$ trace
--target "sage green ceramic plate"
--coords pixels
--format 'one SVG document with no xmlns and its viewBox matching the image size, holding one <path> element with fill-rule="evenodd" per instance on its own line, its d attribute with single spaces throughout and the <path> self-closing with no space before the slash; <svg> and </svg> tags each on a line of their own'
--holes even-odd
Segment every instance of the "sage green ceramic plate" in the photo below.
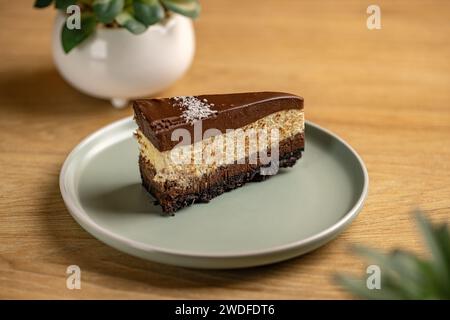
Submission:
<svg viewBox="0 0 450 320">
<path fill-rule="evenodd" d="M 209 204 L 197 204 L 177 212 L 174 217 L 162 217 L 160 207 L 153 205 L 152 199 L 141 186 L 137 162 L 138 156 L 138 147 L 132 133 L 136 128 L 132 118 L 127 118 L 101 129 L 81 142 L 66 159 L 60 175 L 60 187 L 63 198 L 71 214 L 84 229 L 103 242 L 119 250 L 145 259 L 173 265 L 198 268 L 237 268 L 269 264 L 294 257 L 315 249 L 334 238 L 348 226 L 361 210 L 368 191 L 368 174 L 362 160 L 349 145 L 333 134 L 312 123 L 306 123 L 306 150 L 302 159 L 292 169 L 282 169 L 279 174 L 262 183 L 252 183 L 214 199 Z"/>
</svg>

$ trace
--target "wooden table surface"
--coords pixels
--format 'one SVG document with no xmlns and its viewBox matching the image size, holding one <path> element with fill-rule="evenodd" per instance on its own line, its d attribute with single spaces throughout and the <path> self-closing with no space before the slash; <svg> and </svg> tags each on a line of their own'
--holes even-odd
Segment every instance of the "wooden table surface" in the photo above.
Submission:
<svg viewBox="0 0 450 320">
<path fill-rule="evenodd" d="M 131 109 L 115 110 L 107 102 L 83 95 L 66 84 L 56 71 L 51 59 L 50 42 L 54 10 L 33 10 L 29 1 L 0 1 L 0 298 L 289 298 L 346 298 L 350 297 L 333 283 L 332 276 L 336 270 L 359 274 L 365 273 L 366 263 L 348 252 L 348 244 L 359 243 L 387 250 L 396 246 L 423 253 L 422 244 L 410 212 L 417 207 L 423 208 L 434 221 L 449 221 L 450 214 L 450 1 L 377 1 L 382 11 L 382 29 L 370 31 L 366 26 L 368 1 L 245 0 L 230 6 L 231 1 L 203 0 L 203 13 L 196 23 L 198 44 L 195 62 L 186 76 L 160 95 L 164 96 L 222 92 L 276 90 L 292 92 L 305 96 L 307 118 L 335 132 L 348 141 L 362 156 L 367 165 L 370 178 L 369 197 L 361 214 L 339 238 L 318 250 L 305 256 L 271 266 L 231 271 L 200 271 L 167 266 L 138 259 L 104 245 L 82 229 L 70 216 L 61 198 L 58 185 L 58 175 L 65 157 L 81 139 L 104 125 L 132 114 Z M 66 285 L 66 267 L 73 264 L 80 265 L 82 290 L 67 290 Z"/>
</svg>

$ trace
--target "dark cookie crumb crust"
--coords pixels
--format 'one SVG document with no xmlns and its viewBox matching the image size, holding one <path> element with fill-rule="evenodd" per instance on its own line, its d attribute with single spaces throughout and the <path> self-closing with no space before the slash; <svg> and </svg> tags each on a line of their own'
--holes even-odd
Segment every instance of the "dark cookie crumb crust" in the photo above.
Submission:
<svg viewBox="0 0 450 320">
<path fill-rule="evenodd" d="M 218 180 L 215 184 L 210 185 L 209 187 L 199 191 L 180 193 L 171 194 L 169 193 L 162 193 L 157 190 L 157 186 L 151 183 L 151 175 L 144 159 L 140 158 L 139 164 L 143 187 L 156 198 L 158 203 L 162 206 L 163 212 L 167 215 L 174 215 L 174 212 L 191 205 L 195 203 L 203 203 L 208 202 L 212 199 L 224 193 L 240 187 L 249 182 L 259 182 L 267 179 L 271 176 L 259 174 L 262 166 L 249 167 L 247 171 L 239 173 L 222 180 Z M 303 146 L 291 152 L 285 153 L 280 158 L 279 167 L 282 168 L 292 167 L 302 155 Z M 222 170 L 226 171 L 232 165 L 219 168 L 218 171 Z"/>
</svg>

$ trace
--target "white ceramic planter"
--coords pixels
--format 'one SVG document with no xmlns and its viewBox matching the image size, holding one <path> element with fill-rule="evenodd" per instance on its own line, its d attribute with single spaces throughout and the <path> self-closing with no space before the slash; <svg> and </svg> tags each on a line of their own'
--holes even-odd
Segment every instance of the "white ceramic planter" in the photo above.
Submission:
<svg viewBox="0 0 450 320">
<path fill-rule="evenodd" d="M 189 67 L 193 59 L 195 48 L 195 39 L 193 27 L 191 20 L 180 15 L 174 15 L 164 24 L 159 24 L 149 27 L 147 31 L 140 35 L 134 35 L 124 29 L 110 29 L 99 27 L 93 36 L 75 48 L 68 54 L 64 53 L 60 39 L 60 32 L 65 20 L 63 15 L 57 14 L 53 34 L 53 56 L 57 68 L 66 81 L 79 90 L 89 95 L 110 100 L 115 107 L 122 107 L 126 105 L 129 99 L 140 97 L 149 96 L 165 89 L 182 76 Z"/>
</svg>

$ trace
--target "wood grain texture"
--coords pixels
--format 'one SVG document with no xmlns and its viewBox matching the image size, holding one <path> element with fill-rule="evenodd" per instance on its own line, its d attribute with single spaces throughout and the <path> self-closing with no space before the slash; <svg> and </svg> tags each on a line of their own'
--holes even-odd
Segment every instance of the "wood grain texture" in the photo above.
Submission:
<svg viewBox="0 0 450 320">
<path fill-rule="evenodd" d="M 85 232 L 69 215 L 59 193 L 58 174 L 65 157 L 82 138 L 102 126 L 131 114 L 131 109 L 115 110 L 107 102 L 82 95 L 67 85 L 57 73 L 51 59 L 50 44 L 53 10 L 34 11 L 28 1 L 0 1 L 0 298 L 308 298 L 346 298 L 350 297 L 333 284 L 332 275 L 336 270 L 363 274 L 367 264 L 352 256 L 347 250 L 350 243 L 360 243 L 386 249 L 400 247 L 419 252 L 424 252 L 410 210 L 422 207 L 434 221 L 449 221 L 450 212 L 450 1 L 377 1 L 382 10 L 382 30 L 370 31 L 366 28 L 367 1 L 244 0 L 232 6 L 225 0 L 204 0 L 201 18 L 196 23 L 198 44 L 195 62 L 185 77 L 161 96 L 256 90 L 278 90 L 297 93 L 305 97 L 307 118 L 339 134 L 361 154 L 368 167 L 370 178 L 370 192 L 365 208 L 350 228 L 335 241 L 306 256 L 271 266 L 234 271 L 200 271 L 165 266 L 131 257 L 106 246 Z M 78 264 L 82 271 L 82 290 L 66 290 L 66 266 Z"/>
</svg>

